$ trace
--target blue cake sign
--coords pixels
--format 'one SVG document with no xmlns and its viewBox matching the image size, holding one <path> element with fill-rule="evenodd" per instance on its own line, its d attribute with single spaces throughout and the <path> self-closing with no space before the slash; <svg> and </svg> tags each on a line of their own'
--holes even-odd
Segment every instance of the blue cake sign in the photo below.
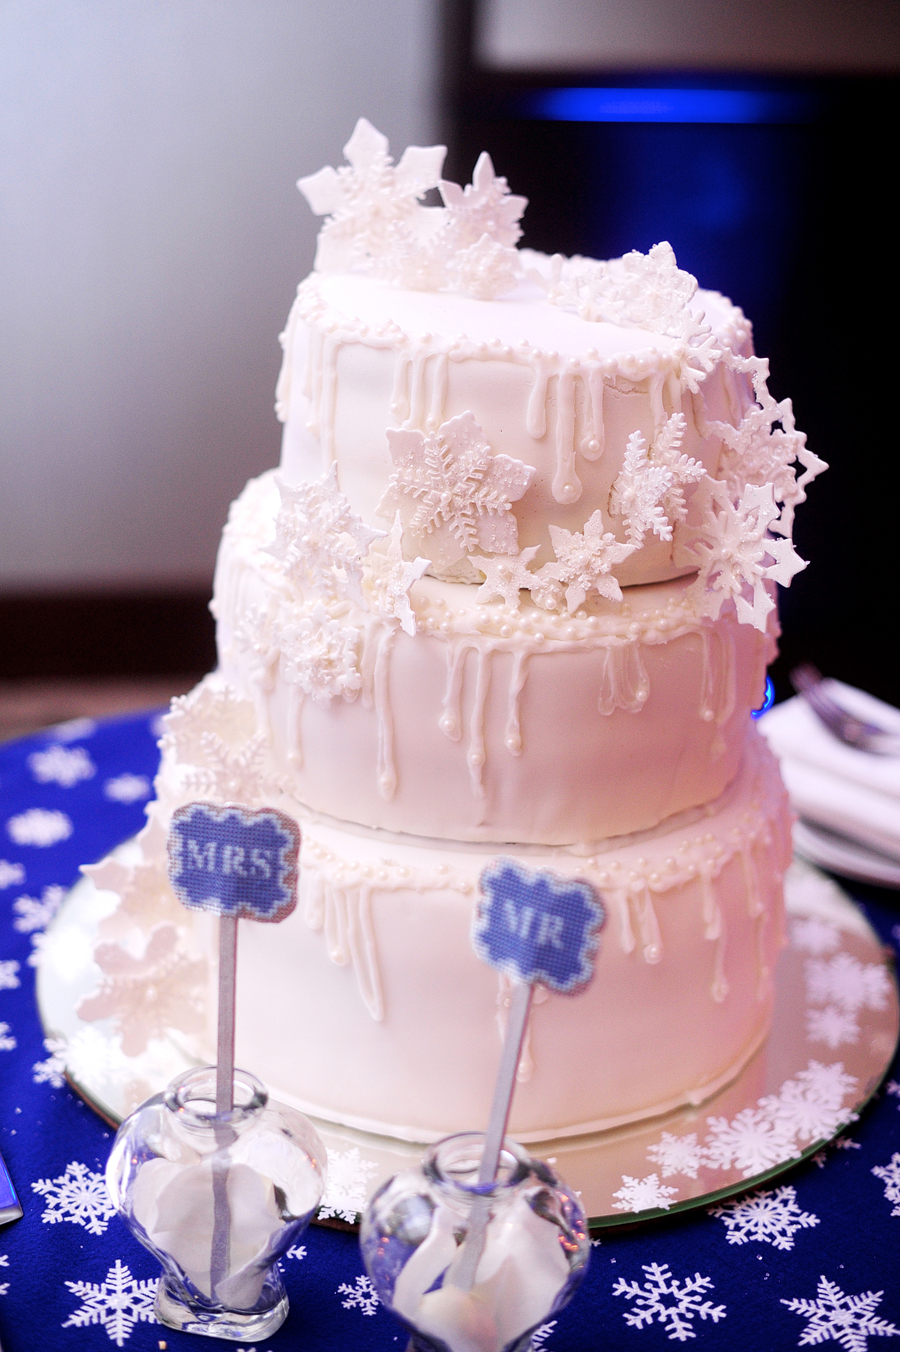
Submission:
<svg viewBox="0 0 900 1352">
<path fill-rule="evenodd" d="M 300 833 L 296 821 L 274 808 L 253 810 L 238 806 L 195 802 L 179 807 L 173 815 L 168 837 L 169 875 L 174 892 L 186 906 L 232 916 L 268 922 L 282 921 L 296 906 Z"/>
<path fill-rule="evenodd" d="M 560 993 L 573 993 L 590 981 L 599 932 L 605 920 L 605 910 L 595 889 L 583 880 L 564 879 L 551 872 L 530 870 L 509 859 L 500 858 L 483 870 L 480 881 L 482 893 L 474 920 L 472 942 L 480 959 L 526 985 L 539 982 Z"/>
</svg>

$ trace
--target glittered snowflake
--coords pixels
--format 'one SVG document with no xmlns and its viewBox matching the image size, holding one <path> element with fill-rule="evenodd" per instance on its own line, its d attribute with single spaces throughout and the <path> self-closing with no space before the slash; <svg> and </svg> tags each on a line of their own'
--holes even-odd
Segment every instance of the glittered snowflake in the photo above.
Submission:
<svg viewBox="0 0 900 1352">
<path fill-rule="evenodd" d="M 25 880 L 25 870 L 23 865 L 19 863 L 13 863 L 4 859 L 0 859 L 0 890 L 16 885 L 21 885 Z"/>
<path fill-rule="evenodd" d="M 705 1295 L 715 1287 L 712 1280 L 697 1273 L 692 1277 L 677 1278 L 672 1274 L 668 1264 L 650 1263 L 641 1266 L 646 1278 L 643 1283 L 619 1278 L 613 1286 L 613 1295 L 623 1297 L 633 1302 L 632 1308 L 622 1315 L 627 1325 L 637 1328 L 649 1327 L 655 1321 L 664 1327 L 670 1340 L 683 1341 L 697 1336 L 692 1322 L 698 1318 L 703 1321 L 708 1319 L 715 1323 L 726 1317 L 726 1306 L 714 1305 Z"/>
<path fill-rule="evenodd" d="M 832 1341 L 839 1344 L 848 1352 L 867 1352 L 869 1336 L 900 1336 L 900 1328 L 874 1314 L 883 1297 L 883 1292 L 865 1292 L 858 1295 L 846 1295 L 837 1284 L 829 1280 L 823 1275 L 820 1279 L 815 1300 L 799 1298 L 781 1300 L 782 1304 L 808 1321 L 799 1341 L 800 1346 L 816 1344 Z"/>
<path fill-rule="evenodd" d="M 790 928 L 790 938 L 793 946 L 816 956 L 821 956 L 833 953 L 841 944 L 841 933 L 838 927 L 813 916 L 792 921 Z"/>
<path fill-rule="evenodd" d="M 358 1308 L 364 1316 L 374 1316 L 380 1302 L 376 1291 L 370 1279 L 366 1275 L 361 1275 L 356 1278 L 355 1285 L 351 1286 L 347 1283 L 342 1283 L 337 1289 L 337 1294 L 346 1297 L 340 1302 L 344 1309 Z"/>
<path fill-rule="evenodd" d="M 335 1217 L 353 1223 L 364 1209 L 369 1195 L 372 1177 L 377 1171 L 377 1164 L 362 1157 L 357 1146 L 345 1151 L 328 1150 L 327 1184 L 318 1213 L 320 1219 Z"/>
<path fill-rule="evenodd" d="M 74 1161 L 67 1165 L 63 1174 L 53 1179 L 40 1179 L 32 1183 L 32 1189 L 44 1199 L 45 1207 L 41 1218 L 43 1222 L 53 1224 L 65 1221 L 84 1227 L 90 1234 L 99 1235 L 105 1233 L 109 1221 L 116 1213 L 109 1196 L 103 1175 L 90 1170 L 82 1162 Z"/>
<path fill-rule="evenodd" d="M 659 1142 L 647 1148 L 647 1156 L 652 1162 L 660 1166 L 663 1178 L 679 1174 L 695 1179 L 704 1160 L 703 1147 L 698 1144 L 696 1132 L 677 1137 L 664 1131 Z"/>
<path fill-rule="evenodd" d="M 668 1210 L 672 1203 L 672 1199 L 677 1196 L 678 1189 L 661 1183 L 657 1174 L 653 1173 L 641 1179 L 623 1174 L 623 1186 L 612 1194 L 617 1200 L 613 1204 L 614 1208 L 623 1211 L 639 1212 L 651 1209 Z"/>
<path fill-rule="evenodd" d="M 505 294 L 516 285 L 519 275 L 519 261 L 516 251 L 498 243 L 485 233 L 475 242 L 458 252 L 451 252 L 447 255 L 448 261 L 447 274 L 452 290 L 484 300 L 489 300 Z"/>
<path fill-rule="evenodd" d="M 811 1041 L 822 1042 L 833 1049 L 845 1044 L 854 1045 L 858 1042 L 860 1034 L 860 1026 L 854 1012 L 836 1005 L 827 1005 L 822 1008 L 807 1008 L 806 1015 L 807 1038 Z"/>
<path fill-rule="evenodd" d="M 430 560 L 420 557 L 410 561 L 404 558 L 402 547 L 402 522 L 398 511 L 388 537 L 374 541 L 370 547 L 364 566 L 363 583 L 364 594 L 372 610 L 384 620 L 397 620 L 405 633 L 414 637 L 416 630 L 415 617 L 409 600 L 409 590 L 430 565 Z"/>
<path fill-rule="evenodd" d="M 743 1109 L 732 1119 L 717 1117 L 706 1118 L 709 1131 L 705 1144 L 705 1161 L 711 1168 L 736 1169 L 746 1178 L 759 1174 L 788 1158 L 794 1153 L 794 1134 L 788 1125 L 780 1120 L 774 1112 L 760 1106 Z"/>
<path fill-rule="evenodd" d="M 894 1204 L 891 1214 L 893 1216 L 900 1216 L 900 1153 L 895 1152 L 887 1165 L 873 1167 L 870 1172 L 884 1182 L 884 1195 L 886 1199 Z"/>
<path fill-rule="evenodd" d="M 151 787 L 149 779 L 143 775 L 137 775 L 129 772 L 125 772 L 120 775 L 105 781 L 103 785 L 104 796 L 111 801 L 126 804 L 130 804 L 151 797 Z"/>
<path fill-rule="evenodd" d="M 819 1217 L 803 1211 L 797 1205 L 795 1187 L 788 1185 L 775 1190 L 755 1192 L 744 1198 L 727 1201 L 710 1209 L 709 1214 L 722 1220 L 727 1230 L 727 1241 L 732 1244 L 743 1244 L 752 1240 L 770 1244 L 778 1250 L 791 1250 L 794 1245 L 794 1236 L 799 1230 L 819 1225 Z"/>
<path fill-rule="evenodd" d="M 63 811 L 38 808 L 32 808 L 9 819 L 6 824 L 7 832 L 16 844 L 40 847 L 50 847 L 71 836 L 74 828 L 70 819 Z"/>
<path fill-rule="evenodd" d="M 66 889 L 58 885 L 49 885 L 43 889 L 40 899 L 25 895 L 19 897 L 14 900 L 12 909 L 14 913 L 13 928 L 19 932 L 26 933 L 45 928 L 55 916 L 66 894 Z"/>
<path fill-rule="evenodd" d="M 20 968 L 19 962 L 15 960 L 0 960 L 0 990 L 18 988 L 21 983 L 17 974 Z"/>
<path fill-rule="evenodd" d="M 556 580 L 565 587 L 565 596 L 569 613 L 574 613 L 585 600 L 589 591 L 594 590 L 607 599 L 613 601 L 622 601 L 621 588 L 610 570 L 634 552 L 635 544 L 618 542 L 611 532 L 604 531 L 602 511 L 596 510 L 586 523 L 583 533 L 572 533 L 561 527 L 551 524 L 549 528 L 557 562 L 545 565 L 541 573 Z"/>
<path fill-rule="evenodd" d="M 145 1050 L 150 1038 L 163 1038 L 171 1028 L 187 1033 L 200 1032 L 205 1025 L 203 999 L 206 975 L 206 959 L 193 960 L 178 949 L 178 931 L 173 924 L 161 924 L 151 933 L 143 957 L 137 958 L 119 944 L 103 943 L 95 947 L 94 958 L 102 973 L 98 991 L 82 1000 L 78 1008 L 79 1017 L 87 1022 L 111 1017 L 122 1038 L 122 1050 L 126 1056 L 134 1056 Z"/>
<path fill-rule="evenodd" d="M 807 991 L 810 1000 L 815 1003 L 832 1002 L 851 1014 L 863 1008 L 878 1010 L 884 1009 L 891 988 L 886 969 L 882 963 L 862 963 L 851 955 L 842 952 L 829 959 L 812 959 L 807 962 L 805 971 Z"/>
<path fill-rule="evenodd" d="M 360 631 L 340 618 L 334 618 L 320 602 L 309 611 L 302 611 L 281 626 L 282 675 L 322 705 L 339 696 L 347 700 L 354 700 L 362 685 L 359 658 Z"/>
<path fill-rule="evenodd" d="M 522 235 L 519 221 L 527 205 L 527 198 L 510 194 L 506 178 L 495 176 L 493 164 L 488 152 L 482 152 L 475 166 L 471 184 L 463 188 L 454 183 L 441 180 L 438 186 L 447 210 L 447 218 L 456 246 L 463 249 L 477 242 L 486 235 L 500 246 L 513 247 Z"/>
<path fill-rule="evenodd" d="M 54 744 L 43 750 L 32 753 L 27 762 L 33 778 L 39 783 L 55 783 L 63 787 L 69 788 L 81 781 L 93 777 L 96 772 L 96 767 L 84 747 L 70 747 Z"/>
<path fill-rule="evenodd" d="M 469 410 L 427 433 L 417 429 L 388 429 L 387 434 L 394 471 L 376 513 L 391 520 L 400 512 L 407 551 L 427 555 L 440 569 L 448 569 L 478 549 L 509 556 L 518 553 L 518 527 L 510 506 L 524 495 L 535 474 L 535 468 L 505 455 L 493 455 L 483 432 Z"/>
<path fill-rule="evenodd" d="M 67 1065 L 67 1045 L 65 1039 L 49 1037 L 44 1039 L 44 1048 L 49 1054 L 45 1060 L 33 1064 L 33 1081 L 37 1084 L 46 1083 L 55 1088 L 61 1088 L 65 1082 L 64 1078 Z"/>
<path fill-rule="evenodd" d="M 16 1039 L 12 1034 L 10 1026 L 8 1023 L 0 1021 L 0 1051 L 10 1051 L 15 1049 L 17 1045 Z"/>
<path fill-rule="evenodd" d="M 110 1340 L 121 1348 L 138 1322 L 155 1323 L 154 1304 L 158 1279 L 135 1280 L 126 1264 L 117 1259 L 102 1283 L 76 1282 L 66 1281 L 66 1286 L 83 1304 L 63 1323 L 62 1328 L 101 1325 Z"/>
<path fill-rule="evenodd" d="M 384 533 L 367 525 L 351 509 L 347 499 L 337 487 L 337 466 L 333 465 L 323 479 L 294 486 L 277 480 L 282 502 L 275 521 L 275 540 L 267 549 L 280 563 L 285 575 L 301 592 L 308 587 L 327 600 L 350 597 L 362 605 L 362 561 L 371 543 Z"/>
<path fill-rule="evenodd" d="M 498 596 L 512 610 L 519 610 L 521 590 L 530 588 L 535 585 L 536 575 L 529 570 L 528 565 L 539 551 L 539 546 L 533 546 L 522 550 L 517 556 L 500 555 L 490 558 L 474 555 L 470 561 L 485 576 L 485 581 L 478 591 L 476 599 L 481 602 L 487 602 Z"/>
</svg>

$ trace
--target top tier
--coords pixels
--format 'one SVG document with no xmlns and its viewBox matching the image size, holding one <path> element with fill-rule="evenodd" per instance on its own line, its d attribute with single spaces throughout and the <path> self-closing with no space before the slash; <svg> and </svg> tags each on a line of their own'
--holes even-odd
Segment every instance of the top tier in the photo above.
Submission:
<svg viewBox="0 0 900 1352">
<path fill-rule="evenodd" d="M 524 199 L 512 197 L 484 155 L 467 189 L 438 180 L 444 148 L 410 148 L 393 167 L 384 138 L 362 121 L 345 149 L 351 167 L 324 170 L 299 184 L 316 212 L 329 213 L 320 235 L 316 271 L 301 285 L 286 329 L 277 407 L 285 423 L 281 476 L 294 487 L 337 469 L 337 483 L 351 510 L 370 526 L 386 530 L 400 517 L 404 557 L 428 560 L 428 572 L 446 580 L 483 583 L 486 560 L 508 559 L 539 606 L 575 611 L 586 595 L 585 576 L 611 601 L 624 585 L 661 581 L 703 568 L 710 525 L 733 513 L 759 530 L 789 534 L 793 509 L 819 465 L 794 429 L 788 400 L 776 405 L 766 389 L 767 364 L 752 355 L 750 327 L 739 309 L 680 270 L 667 244 L 608 263 L 545 256 L 514 248 Z M 437 184 L 446 206 L 424 207 L 417 199 Z M 806 470 L 799 483 L 791 466 L 796 457 Z M 587 574 L 576 556 L 590 556 Z"/>
</svg>

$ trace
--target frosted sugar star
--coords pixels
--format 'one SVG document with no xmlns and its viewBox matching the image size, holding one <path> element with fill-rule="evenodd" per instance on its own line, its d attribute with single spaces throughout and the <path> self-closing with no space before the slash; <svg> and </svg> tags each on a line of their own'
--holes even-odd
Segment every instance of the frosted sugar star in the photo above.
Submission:
<svg viewBox="0 0 900 1352">
<path fill-rule="evenodd" d="M 431 561 L 421 556 L 407 562 L 402 553 L 402 522 L 398 511 L 388 537 L 377 540 L 370 547 L 364 570 L 364 591 L 376 613 L 385 619 L 398 621 L 403 631 L 412 637 L 416 631 L 415 617 L 409 599 L 409 589 L 425 572 Z"/>
<path fill-rule="evenodd" d="M 527 205 L 527 198 L 510 194 L 506 178 L 496 176 L 490 155 L 483 151 L 476 162 L 471 184 L 463 188 L 455 183 L 441 180 L 438 185 L 458 247 L 464 248 L 475 243 L 485 235 L 501 246 L 512 247 L 523 234 L 518 223 Z"/>
<path fill-rule="evenodd" d="M 477 600 L 487 602 L 498 596 L 512 610 L 519 610 L 521 590 L 535 586 L 536 576 L 527 566 L 539 551 L 539 545 L 522 550 L 517 556 L 498 555 L 492 559 L 473 555 L 472 562 L 486 578 L 477 595 Z"/>
<path fill-rule="evenodd" d="M 541 572 L 565 585 L 565 595 L 569 613 L 574 613 L 585 600 L 590 589 L 611 601 L 622 601 L 621 588 L 610 570 L 634 552 L 635 544 L 618 542 L 611 532 L 604 531 L 602 512 L 598 509 L 586 523 L 583 533 L 572 533 L 565 529 L 551 524 L 549 530 L 557 559 L 556 563 L 545 565 Z"/>
</svg>

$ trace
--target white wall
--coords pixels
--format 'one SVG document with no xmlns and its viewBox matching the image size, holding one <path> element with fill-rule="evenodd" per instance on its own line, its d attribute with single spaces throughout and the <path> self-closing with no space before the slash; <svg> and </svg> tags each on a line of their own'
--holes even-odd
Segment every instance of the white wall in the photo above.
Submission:
<svg viewBox="0 0 900 1352">
<path fill-rule="evenodd" d="M 342 160 L 341 148 L 361 113 L 390 135 L 393 150 L 434 139 L 435 0 L 0 0 L 0 591 L 207 583 L 229 501 L 248 477 L 277 462 L 280 431 L 271 408 L 280 355 L 277 340 L 297 283 L 311 265 L 317 224 L 293 184 L 298 176 Z"/>
</svg>

